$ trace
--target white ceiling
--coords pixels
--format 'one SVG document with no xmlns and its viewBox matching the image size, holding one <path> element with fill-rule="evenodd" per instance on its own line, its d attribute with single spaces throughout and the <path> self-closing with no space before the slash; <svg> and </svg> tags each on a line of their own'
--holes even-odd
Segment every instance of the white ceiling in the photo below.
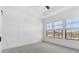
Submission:
<svg viewBox="0 0 79 59">
<path fill-rule="evenodd" d="M 28 10 L 29 11 L 31 12 L 28 14 L 33 15 L 36 17 L 41 18 L 45 18 L 51 16 L 51 13 L 53 15 L 63 10 L 63 7 L 65 9 L 69 7 L 59 6 L 50 6 L 50 9 L 48 10 L 44 7 L 46 6 L 16 6 L 18 7 L 14 6 L 15 7 L 11 6 L 7 6 L 4 8 L 7 8 L 8 7 L 12 9 L 13 7 L 13 11 L 15 8 L 15 12 L 17 9 L 17 11 L 22 12 L 26 14 Z"/>
<path fill-rule="evenodd" d="M 44 13 L 43 18 L 47 18 L 51 16 L 53 16 L 59 13 L 69 9 L 73 7 L 71 6 L 55 6 L 53 7 L 48 11 Z"/>
<path fill-rule="evenodd" d="M 26 13 L 26 10 L 31 12 L 29 13 L 32 14 L 37 17 L 42 18 L 43 17 L 43 13 L 47 11 L 47 9 L 45 7 L 41 6 L 23 6 L 25 7 L 21 6 L 23 7 L 17 7 L 20 8 L 22 10 L 23 10 L 24 13 Z"/>
<path fill-rule="evenodd" d="M 30 11 L 30 14 L 32 14 L 37 17 L 42 18 L 44 17 L 44 13 L 50 14 L 48 13 L 53 10 L 54 11 L 56 11 L 57 8 L 57 11 L 59 7 L 52 6 L 51 5 L 49 10 L 47 10 L 45 6 L 23 6 L 21 7 L 17 7 L 25 13 L 26 13 L 26 10 Z"/>
<path fill-rule="evenodd" d="M 6 9 L 10 10 L 8 9 L 12 10 L 24 13 L 24 14 L 28 14 L 26 13 L 29 12 L 29 14 L 34 16 L 37 17 L 42 18 L 44 12 L 47 11 L 46 8 L 45 8 L 42 6 L 5 6 L 2 8 L 6 10 Z"/>
</svg>

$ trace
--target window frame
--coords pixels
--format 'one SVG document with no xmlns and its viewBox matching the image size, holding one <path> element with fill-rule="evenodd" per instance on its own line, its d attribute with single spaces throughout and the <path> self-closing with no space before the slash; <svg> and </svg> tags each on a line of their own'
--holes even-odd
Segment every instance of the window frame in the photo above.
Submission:
<svg viewBox="0 0 79 59">
<path fill-rule="evenodd" d="M 66 23 L 66 21 L 65 21 L 65 38 L 66 40 L 76 40 L 76 41 L 79 41 L 79 38 L 78 39 L 72 39 L 73 37 L 72 37 L 72 33 L 73 33 L 72 30 L 74 30 L 74 29 L 79 29 L 79 28 L 74 28 L 72 27 L 73 24 L 76 24 L 79 23 L 79 22 L 72 22 L 73 21 L 73 18 L 70 23 Z M 71 39 L 69 39 L 67 38 L 67 30 L 70 30 L 71 29 Z M 66 28 L 67 25 L 71 25 L 71 27 L 70 28 Z M 79 34 L 78 34 L 79 37 Z M 74 19 L 75 20 L 75 19 Z"/>
<path fill-rule="evenodd" d="M 52 29 L 53 30 L 53 25 L 52 22 L 46 24 L 46 37 L 48 37 L 48 38 L 52 38 L 52 35 L 53 35 Z M 48 36 L 49 34 L 47 33 L 52 32 L 51 36 Z M 48 29 L 47 27 L 52 27 L 51 29 Z M 49 26 L 51 24 L 51 26 Z M 49 25 L 48 24 L 49 24 Z"/>
<path fill-rule="evenodd" d="M 56 30 L 54 30 L 54 38 L 56 38 L 56 39 L 63 39 L 63 29 L 56 29 Z M 59 35 L 59 38 L 58 38 L 58 36 L 56 36 L 56 30 L 61 30 L 61 32 L 62 34 Z M 61 35 L 61 38 L 60 38 L 60 35 Z M 60 33 L 60 32 L 59 32 Z"/>
<path fill-rule="evenodd" d="M 64 39 L 63 38 L 63 21 L 57 21 L 53 23 L 60 22 L 61 22 L 61 24 L 57 24 L 56 26 L 54 23 L 54 38 L 59 39 Z M 56 30 L 61 30 L 61 31 L 62 35 L 61 33 L 59 36 L 56 36 Z M 62 28 L 58 29 L 60 28 L 56 29 L 55 27 L 57 26 L 58 28 L 59 26 L 62 27 Z M 61 34 L 61 38 L 60 37 L 60 36 Z M 60 34 L 60 31 L 59 32 Z"/>
<path fill-rule="evenodd" d="M 79 30 L 79 27 L 74 25 L 78 23 L 79 24 L 79 22 L 77 22 L 77 20 L 76 21 L 73 21 L 73 19 L 72 20 L 73 22 L 69 22 L 67 20 L 62 21 L 61 19 L 60 21 L 50 22 L 50 24 L 52 24 L 52 26 L 50 25 L 49 27 L 52 27 L 52 28 L 47 29 L 47 25 L 48 23 L 46 24 L 46 37 L 48 37 L 48 38 L 62 39 L 62 40 L 75 40 L 75 41 L 79 41 L 79 37 L 78 36 L 79 36 L 79 34 L 78 33 L 76 34 L 77 30 Z M 51 37 L 48 36 L 48 34 L 47 34 L 48 32 L 52 32 Z M 55 25 L 54 23 L 56 22 L 61 22 L 61 23 Z M 55 26 L 59 26 L 58 29 L 55 28 Z M 56 32 L 59 32 L 60 34 L 56 34 Z M 70 32 L 70 35 L 67 34 L 68 32 Z M 68 38 L 69 35 L 70 39 Z M 74 36 L 72 37 L 72 35 Z M 73 39 L 74 37 L 75 39 Z M 73 24 L 73 27 L 72 27 Z M 74 30 L 76 30 L 74 31 Z M 77 35 L 75 36 L 75 35 Z M 68 19 L 69 20 L 69 19 Z M 70 20 L 71 20 L 71 19 Z M 68 22 L 68 23 L 67 22 Z M 68 26 L 68 27 L 67 26 Z M 50 35 L 50 34 L 49 34 Z M 58 35 L 58 36 L 57 36 Z"/>
</svg>

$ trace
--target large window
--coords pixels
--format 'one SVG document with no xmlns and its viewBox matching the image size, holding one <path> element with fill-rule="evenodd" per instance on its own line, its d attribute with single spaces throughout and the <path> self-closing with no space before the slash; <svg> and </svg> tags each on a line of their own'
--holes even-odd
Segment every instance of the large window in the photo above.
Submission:
<svg viewBox="0 0 79 59">
<path fill-rule="evenodd" d="M 71 18 L 73 19 L 68 19 L 66 22 L 66 31 L 65 29 L 66 33 L 65 36 L 66 34 L 66 39 L 75 40 L 79 40 L 79 18 Z"/>
<path fill-rule="evenodd" d="M 46 27 L 46 33 L 47 37 L 52 38 L 53 35 L 52 28 L 53 30 L 52 26 L 53 28 L 52 23 L 48 23 Z"/>
<path fill-rule="evenodd" d="M 63 24 L 63 22 L 62 21 L 57 21 L 57 22 L 55 22 L 52 24 L 52 23 L 47 23 L 47 25 L 46 25 L 46 35 L 47 35 L 47 37 L 49 37 L 49 38 L 58 38 L 59 39 L 60 38 L 60 39 L 63 39 L 63 33 L 65 37 L 65 39 L 69 39 L 69 40 L 79 40 L 79 18 L 72 18 L 72 19 L 69 19 L 65 21 L 65 23 Z M 64 25 L 64 28 L 63 28 L 63 25 Z M 64 30 L 63 30 L 64 29 Z M 64 32 L 63 32 L 64 31 Z"/>
<path fill-rule="evenodd" d="M 55 22 L 54 25 L 54 30 L 55 28 L 54 33 L 54 37 L 57 38 L 63 38 L 63 25 L 62 21 L 57 21 L 59 22 Z"/>
</svg>

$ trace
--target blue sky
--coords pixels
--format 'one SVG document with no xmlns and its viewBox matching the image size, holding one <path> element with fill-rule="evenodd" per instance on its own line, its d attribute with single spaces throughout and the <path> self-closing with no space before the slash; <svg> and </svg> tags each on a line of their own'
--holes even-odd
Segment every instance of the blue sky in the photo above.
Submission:
<svg viewBox="0 0 79 59">
<path fill-rule="evenodd" d="M 79 18 L 77 17 L 78 18 L 74 18 L 68 19 L 66 21 L 66 28 L 79 28 Z M 54 23 L 55 27 L 54 28 L 57 29 L 62 29 L 63 27 L 62 21 L 59 21 Z M 52 23 L 48 23 L 47 26 L 47 28 L 48 30 L 53 28 L 53 23 L 52 25 Z"/>
<path fill-rule="evenodd" d="M 79 18 L 71 18 L 73 19 L 68 19 L 66 22 L 66 28 L 79 28 Z"/>
</svg>

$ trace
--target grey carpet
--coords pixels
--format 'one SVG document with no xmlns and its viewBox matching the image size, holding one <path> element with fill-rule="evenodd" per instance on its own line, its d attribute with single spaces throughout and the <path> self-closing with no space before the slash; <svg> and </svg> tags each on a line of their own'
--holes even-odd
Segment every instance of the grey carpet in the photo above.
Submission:
<svg viewBox="0 0 79 59">
<path fill-rule="evenodd" d="M 59 46 L 52 44 L 51 44 L 44 42 L 39 42 L 41 43 L 30 44 L 32 45 L 27 45 L 19 47 L 9 49 L 3 50 L 2 49 L 2 53 L 79 53 L 79 51 L 77 50 L 72 49 Z"/>
</svg>

